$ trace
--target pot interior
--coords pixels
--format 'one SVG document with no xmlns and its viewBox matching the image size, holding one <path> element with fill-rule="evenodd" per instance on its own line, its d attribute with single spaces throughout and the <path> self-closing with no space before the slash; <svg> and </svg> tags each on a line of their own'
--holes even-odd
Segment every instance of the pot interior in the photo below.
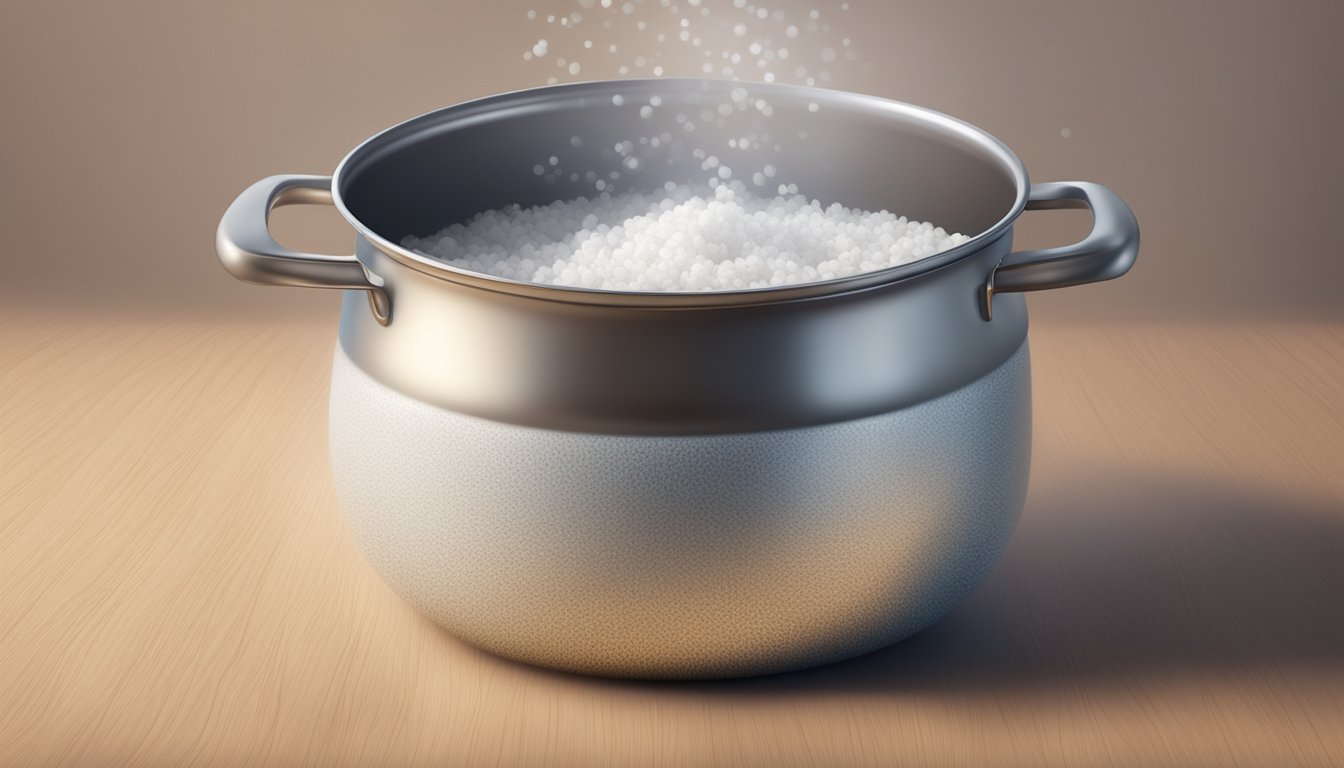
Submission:
<svg viewBox="0 0 1344 768">
<path fill-rule="evenodd" d="M 1011 222 L 1025 201 L 1026 177 L 1018 158 L 987 133 L 937 113 L 878 98 L 813 88 L 706 80 L 655 79 L 594 82 L 538 89 L 482 99 L 424 115 L 379 134 L 354 151 L 337 171 L 336 188 L 347 211 L 364 228 L 395 245 L 407 235 L 425 236 L 486 210 L 517 204 L 526 207 L 597 194 L 599 178 L 607 191 L 654 190 L 668 182 L 702 184 L 716 172 L 702 167 L 711 154 L 750 190 L 773 197 L 779 184 L 796 184 L 799 192 L 824 203 L 892 212 L 974 237 Z M 744 148 L 729 144 L 750 137 Z"/>
</svg>

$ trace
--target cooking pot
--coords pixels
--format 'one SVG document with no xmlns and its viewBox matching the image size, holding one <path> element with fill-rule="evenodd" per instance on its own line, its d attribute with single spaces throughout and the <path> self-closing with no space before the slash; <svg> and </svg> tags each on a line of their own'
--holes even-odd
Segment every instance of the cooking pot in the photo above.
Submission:
<svg viewBox="0 0 1344 768">
<path fill-rule="evenodd" d="M 908 636 L 944 615 L 988 573 L 1011 535 L 1024 503 L 1030 460 L 1031 406 L 1025 292 L 1115 278 L 1131 267 L 1140 241 L 1135 217 L 1117 195 L 1094 183 L 1031 184 L 1019 159 L 992 135 L 943 114 L 876 97 L 794 86 L 658 79 L 579 83 L 488 97 L 422 115 L 376 135 L 348 154 L 331 177 L 272 176 L 243 191 L 219 223 L 216 249 L 226 269 L 245 282 L 344 289 L 331 386 L 329 452 L 344 516 L 366 558 L 394 591 L 455 636 L 494 653 L 538 665 L 601 675 L 659 678 L 729 677 L 791 670 L 863 654 Z M 676 133 L 660 160 L 618 182 L 634 190 L 698 178 L 691 146 L 723 146 L 731 136 L 756 135 L 738 163 L 769 162 L 810 197 L 869 210 L 886 209 L 972 236 L 965 244 L 903 266 L 807 284 L 717 292 L 650 293 L 583 289 L 519 282 L 459 269 L 398 245 L 406 235 L 425 236 L 483 210 L 592 195 L 591 178 L 534 172 L 551 155 L 568 167 L 607 168 L 615 144 L 649 132 Z M 288 251 L 267 234 L 269 211 L 292 203 L 333 203 L 357 233 L 355 256 L 322 256 Z M 1091 208 L 1092 231 L 1076 245 L 1011 253 L 1012 224 L 1025 209 Z M 772 111 L 711 109 L 745 86 Z M 655 96 L 660 105 L 652 120 L 639 109 Z"/>
</svg>

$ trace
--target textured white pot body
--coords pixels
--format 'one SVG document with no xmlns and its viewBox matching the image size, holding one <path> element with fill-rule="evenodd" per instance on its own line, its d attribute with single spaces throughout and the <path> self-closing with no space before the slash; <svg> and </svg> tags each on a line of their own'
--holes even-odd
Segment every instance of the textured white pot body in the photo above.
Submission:
<svg viewBox="0 0 1344 768">
<path fill-rule="evenodd" d="M 1025 498 L 1030 456 L 1030 377 L 1026 343 L 1007 362 L 978 381 L 936 399 L 879 416 L 801 429 L 703 436 L 632 436 L 553 431 L 494 422 L 428 405 L 392 390 L 360 370 L 337 345 L 331 390 L 330 443 L 335 480 L 345 517 L 369 562 L 398 594 L 459 638 L 496 654 L 538 665 L 600 675 L 655 678 L 729 677 L 785 671 L 847 658 L 886 646 L 933 623 L 966 596 L 992 568 L 1015 527 Z"/>
</svg>

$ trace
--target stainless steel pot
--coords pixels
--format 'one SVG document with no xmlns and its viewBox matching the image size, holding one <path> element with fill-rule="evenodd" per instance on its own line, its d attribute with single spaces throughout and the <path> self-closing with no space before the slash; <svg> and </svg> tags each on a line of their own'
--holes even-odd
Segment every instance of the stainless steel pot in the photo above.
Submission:
<svg viewBox="0 0 1344 768">
<path fill-rule="evenodd" d="M 1021 513 L 1029 465 L 1030 395 L 1025 291 L 1091 282 L 1124 274 L 1135 260 L 1140 235 L 1131 210 L 1105 187 L 1080 181 L 1031 185 L 1016 155 L 984 131 L 930 110 L 868 96 L 782 85 L 750 85 L 775 111 L 767 121 L 754 111 L 702 120 L 694 137 L 702 147 L 756 131 L 781 148 L 766 159 L 810 196 L 855 207 L 892 210 L 975 236 L 961 246 L 906 266 L 800 286 L 708 293 L 640 293 L 564 288 L 511 281 L 456 269 L 398 246 L 403 236 L 428 234 L 485 209 L 592 194 L 582 183 L 532 173 L 540 157 L 600 168 L 614 143 L 650 132 L 637 108 L 657 94 L 662 115 L 691 114 L 726 100 L 737 82 L 657 79 L 582 83 L 495 96 L 425 114 L 372 137 L 344 158 L 333 177 L 274 176 L 245 190 L 220 221 L 216 248 L 228 271 L 249 282 L 345 289 L 331 393 L 331 453 L 343 511 L 369 561 L 398 593 L 459 637 L 505 656 L 568 670 L 636 677 L 720 677 L 782 671 L 844 658 L 889 644 L 933 622 L 966 595 L 994 564 Z M 269 237 L 266 218 L 280 204 L 333 202 L 358 233 L 354 257 L 289 252 Z M 1089 207 L 1094 228 L 1080 244 L 1032 252 L 1010 252 L 1012 224 L 1024 209 Z M 692 177 L 688 142 L 674 142 L 664 162 L 623 181 L 639 189 Z"/>
</svg>

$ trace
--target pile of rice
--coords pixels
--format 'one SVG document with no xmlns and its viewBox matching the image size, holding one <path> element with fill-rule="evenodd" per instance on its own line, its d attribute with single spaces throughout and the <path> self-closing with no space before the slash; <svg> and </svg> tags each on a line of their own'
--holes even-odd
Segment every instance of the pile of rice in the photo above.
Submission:
<svg viewBox="0 0 1344 768">
<path fill-rule="evenodd" d="M 837 278 L 913 262 L 966 242 L 969 237 L 884 211 L 870 212 L 834 204 L 826 207 L 799 194 L 766 197 L 754 195 L 735 181 L 712 188 L 669 184 L 658 193 L 629 192 L 574 199 L 528 208 L 514 206 L 486 212 L 427 237 L 407 236 L 401 245 L 456 267 L 519 281 L 608 290 L 662 292 L 723 291 L 797 284 Z"/>
</svg>

